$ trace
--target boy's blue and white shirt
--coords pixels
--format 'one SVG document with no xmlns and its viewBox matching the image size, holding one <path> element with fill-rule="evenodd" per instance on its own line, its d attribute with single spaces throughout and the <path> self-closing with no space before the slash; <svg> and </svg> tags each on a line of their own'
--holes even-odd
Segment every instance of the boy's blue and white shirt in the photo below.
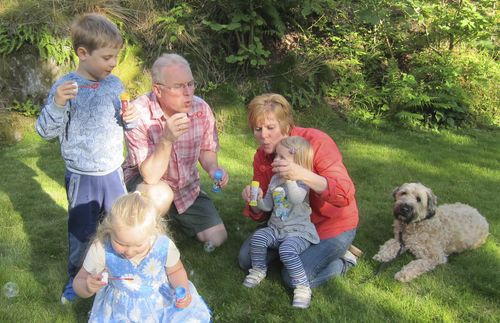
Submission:
<svg viewBox="0 0 500 323">
<path fill-rule="evenodd" d="M 111 75 L 97 82 L 88 80 L 73 71 L 55 82 L 51 89 L 45 105 L 42 109 L 41 113 L 37 120 L 36 127 L 37 132 L 45 139 L 59 138 L 61 146 L 61 153 L 67 169 L 74 173 L 99 176 L 109 174 L 120 167 L 124 160 L 124 139 L 123 130 L 127 128 L 120 114 L 120 101 L 119 97 L 125 88 L 118 77 Z M 62 83 L 70 80 L 76 82 L 78 86 L 78 93 L 75 99 L 69 100 L 63 108 L 59 106 L 53 101 L 58 86 Z"/>
</svg>

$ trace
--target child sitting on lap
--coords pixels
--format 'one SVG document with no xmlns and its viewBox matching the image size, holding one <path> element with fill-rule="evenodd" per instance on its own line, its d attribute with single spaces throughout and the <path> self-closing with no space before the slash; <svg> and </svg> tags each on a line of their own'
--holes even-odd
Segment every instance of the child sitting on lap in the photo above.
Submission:
<svg viewBox="0 0 500 323">
<path fill-rule="evenodd" d="M 188 279 L 186 271 L 181 261 L 179 252 L 173 241 L 166 234 L 166 229 L 157 212 L 148 199 L 139 192 L 135 192 L 120 197 L 114 204 L 109 215 L 98 226 L 96 236 L 89 249 L 82 267 L 74 279 L 73 288 L 80 297 L 87 298 L 96 295 L 88 322 L 130 321 L 139 322 L 182 322 L 189 319 L 193 319 L 198 322 L 209 322 L 211 317 L 209 309 L 197 292 L 194 286 Z M 182 286 L 186 291 L 186 296 L 180 300 L 176 300 L 174 290 Z"/>
<path fill-rule="evenodd" d="M 299 255 L 312 244 L 317 244 L 320 240 L 315 227 L 310 218 L 311 210 L 309 203 L 309 187 L 301 181 L 286 180 L 278 174 L 273 174 L 265 197 L 262 200 L 263 192 L 259 188 L 259 195 L 254 212 L 273 210 L 267 227 L 257 230 L 251 238 L 250 251 L 252 266 L 242 285 L 248 287 L 253 287 L 260 283 L 266 276 L 267 266 L 266 262 L 267 248 L 278 249 L 280 258 L 289 272 L 294 290 L 293 306 L 299 308 L 309 308 L 312 293 L 308 279 Z M 292 136 L 283 138 L 276 148 L 276 159 L 282 159 L 299 165 L 308 169 L 312 169 L 313 152 L 308 141 L 302 137 Z"/>
</svg>

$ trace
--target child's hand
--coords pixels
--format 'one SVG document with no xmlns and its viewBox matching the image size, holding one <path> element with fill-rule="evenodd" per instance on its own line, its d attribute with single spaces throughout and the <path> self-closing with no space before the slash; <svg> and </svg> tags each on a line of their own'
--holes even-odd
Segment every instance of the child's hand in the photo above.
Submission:
<svg viewBox="0 0 500 323">
<path fill-rule="evenodd" d="M 179 300 L 177 300 L 175 306 L 178 308 L 183 309 L 187 307 L 188 307 L 192 300 L 192 299 L 191 295 L 189 291 L 186 291 L 186 296 L 183 298 Z"/>
<path fill-rule="evenodd" d="M 62 107 L 66 105 L 68 99 L 73 99 L 76 97 L 78 90 L 78 86 L 76 82 L 72 81 L 66 81 L 57 87 L 55 95 L 54 100 L 57 105 Z"/>
<path fill-rule="evenodd" d="M 130 123 L 139 118 L 140 116 L 139 110 L 132 104 L 130 103 L 126 109 L 121 109 L 123 121 L 127 123 Z"/>
<path fill-rule="evenodd" d="M 242 197 L 245 202 L 248 203 L 252 200 L 252 189 L 251 185 L 247 185 L 242 192 Z M 258 193 L 258 200 L 263 198 L 263 191 L 259 186 Z"/>
<path fill-rule="evenodd" d="M 250 185 L 248 185 L 243 189 L 242 193 L 242 197 L 244 201 L 248 204 L 251 201 L 252 197 L 252 189 Z"/>
<path fill-rule="evenodd" d="M 107 283 L 102 281 L 103 276 L 101 272 L 96 274 L 92 274 L 87 276 L 86 281 L 87 285 L 87 289 L 90 293 L 94 294 L 98 292 L 103 286 L 107 285 Z"/>
</svg>

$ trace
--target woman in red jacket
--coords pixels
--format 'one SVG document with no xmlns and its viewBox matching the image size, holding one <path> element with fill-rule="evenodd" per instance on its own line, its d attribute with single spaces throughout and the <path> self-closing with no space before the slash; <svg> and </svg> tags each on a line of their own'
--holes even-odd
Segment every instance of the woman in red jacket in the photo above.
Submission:
<svg viewBox="0 0 500 323">
<path fill-rule="evenodd" d="M 300 257 L 304 265 L 311 287 L 316 287 L 333 277 L 344 273 L 356 263 L 356 258 L 361 255 L 361 251 L 350 244 L 354 239 L 359 219 L 354 186 L 342 161 L 342 156 L 335 142 L 326 134 L 314 128 L 302 128 L 294 125 L 291 106 L 285 98 L 278 94 L 268 93 L 256 97 L 248 104 L 248 120 L 255 137 L 260 145 L 255 154 L 253 164 L 253 180 L 259 182 L 265 195 L 273 173 L 294 181 L 300 180 L 310 188 L 310 205 L 312 209 L 311 220 L 314 224 L 321 240 L 319 244 L 313 245 L 304 251 Z M 275 148 L 282 138 L 289 136 L 300 136 L 308 140 L 314 151 L 313 171 L 306 169 L 292 162 L 284 160 L 274 160 Z M 247 270 L 251 267 L 249 237 L 241 247 L 238 259 L 241 268 Z M 247 205 L 243 214 L 258 222 L 264 222 L 268 219 L 269 213 L 256 213 Z M 242 193 L 243 199 L 248 203 L 251 199 L 251 186 L 246 186 Z M 286 284 L 291 286 L 290 277 L 283 266 L 282 276 Z M 272 249 L 268 254 L 268 263 L 279 256 Z"/>
</svg>

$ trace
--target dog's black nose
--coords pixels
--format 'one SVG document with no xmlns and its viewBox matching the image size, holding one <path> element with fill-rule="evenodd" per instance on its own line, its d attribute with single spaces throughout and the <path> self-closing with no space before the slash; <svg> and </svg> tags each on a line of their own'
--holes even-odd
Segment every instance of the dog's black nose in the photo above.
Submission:
<svg viewBox="0 0 500 323">
<path fill-rule="evenodd" d="M 403 204 L 400 209 L 400 211 L 401 215 L 408 216 L 411 211 L 412 208 L 407 204 Z"/>
<path fill-rule="evenodd" d="M 393 211 L 396 218 L 404 219 L 406 220 L 410 218 L 412 214 L 412 206 L 408 204 L 397 204 L 394 209 Z"/>
</svg>

